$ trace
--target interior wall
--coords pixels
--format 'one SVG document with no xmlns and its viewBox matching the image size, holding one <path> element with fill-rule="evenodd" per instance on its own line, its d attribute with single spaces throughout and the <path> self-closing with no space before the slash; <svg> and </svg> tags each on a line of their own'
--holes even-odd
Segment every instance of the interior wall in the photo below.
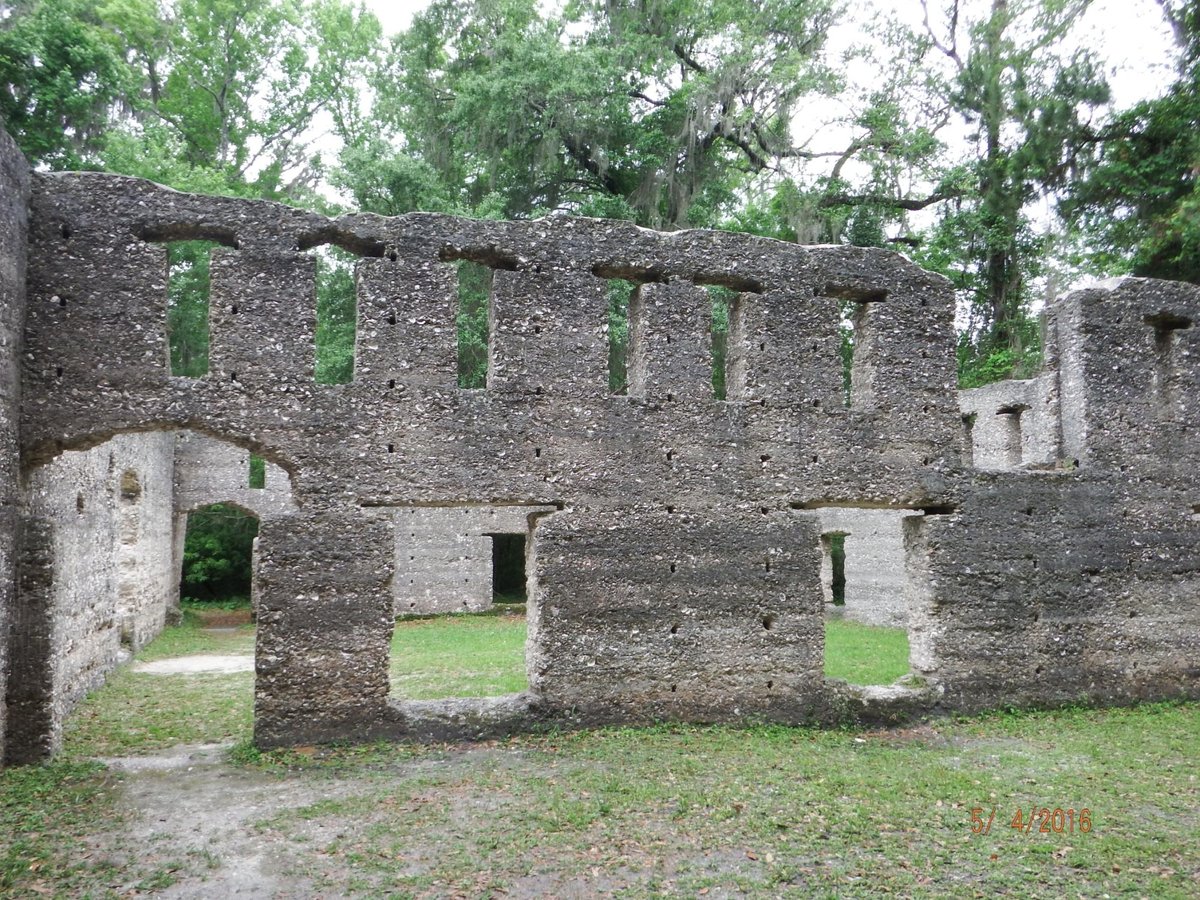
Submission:
<svg viewBox="0 0 1200 900">
<path fill-rule="evenodd" d="M 7 753 L 9 761 L 31 761 L 52 752 L 60 746 L 64 719 L 88 691 L 100 685 L 108 672 L 160 632 L 176 588 L 171 553 L 173 434 L 150 432 L 117 436 L 89 450 L 65 452 L 27 474 L 24 510 L 23 575 L 18 591 L 19 633 L 13 644 L 13 670 L 18 676 L 9 683 L 7 693 L 14 725 Z M 131 475 L 137 479 L 137 497 L 131 497 Z"/>
</svg>

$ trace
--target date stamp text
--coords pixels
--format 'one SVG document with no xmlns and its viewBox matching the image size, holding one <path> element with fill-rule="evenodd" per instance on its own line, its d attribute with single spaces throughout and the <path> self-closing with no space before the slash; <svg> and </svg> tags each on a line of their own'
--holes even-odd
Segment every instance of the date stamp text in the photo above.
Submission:
<svg viewBox="0 0 1200 900">
<path fill-rule="evenodd" d="M 1090 809 L 1056 808 L 1032 806 L 1027 808 L 1018 807 L 1012 817 L 1005 823 L 1003 815 L 997 827 L 1005 827 L 1026 834 L 1038 833 L 1049 834 L 1065 834 L 1088 833 L 1092 831 L 1092 814 Z M 990 834 L 996 822 L 997 808 L 976 807 L 971 809 L 970 827 L 973 834 Z"/>
</svg>

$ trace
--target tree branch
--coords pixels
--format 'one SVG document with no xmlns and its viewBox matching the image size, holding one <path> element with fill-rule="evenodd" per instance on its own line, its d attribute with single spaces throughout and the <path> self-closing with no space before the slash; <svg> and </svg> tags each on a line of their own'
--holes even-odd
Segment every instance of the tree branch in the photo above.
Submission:
<svg viewBox="0 0 1200 900">
<path fill-rule="evenodd" d="M 928 0 L 920 0 L 924 16 L 923 20 L 925 29 L 935 48 L 952 60 L 960 71 L 964 68 L 964 64 L 958 52 L 957 45 L 957 30 L 959 14 L 959 4 L 956 0 L 952 8 L 950 27 L 950 45 L 943 44 L 935 34 L 929 18 Z"/>
<path fill-rule="evenodd" d="M 869 195 L 833 194 L 822 197 L 818 203 L 818 208 L 829 208 L 841 206 L 873 205 L 908 211 L 918 211 L 940 202 L 962 196 L 962 191 L 938 192 L 923 198 L 901 198 L 879 195 Z"/>
</svg>

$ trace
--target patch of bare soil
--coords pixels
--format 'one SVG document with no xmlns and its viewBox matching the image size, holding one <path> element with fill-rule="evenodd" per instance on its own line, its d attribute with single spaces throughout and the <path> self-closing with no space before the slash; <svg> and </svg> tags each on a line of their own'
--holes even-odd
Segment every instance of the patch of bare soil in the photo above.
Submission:
<svg viewBox="0 0 1200 900">
<path fill-rule="evenodd" d="M 253 671 L 255 661 L 252 654 L 195 654 L 189 656 L 169 658 L 147 662 L 134 663 L 131 670 L 141 673 L 163 675 L 196 674 L 228 674 Z"/>
<path fill-rule="evenodd" d="M 163 881 L 174 881 L 154 895 L 177 898 L 298 898 L 322 896 L 298 869 L 292 848 L 261 833 L 255 824 L 284 810 L 308 805 L 324 798 L 343 794 L 349 786 L 331 780 L 289 779 L 234 767 L 226 761 L 227 748 L 219 745 L 180 746 L 157 756 L 103 759 L 121 779 L 123 803 L 133 815 L 122 834 L 102 837 L 99 849 L 117 858 L 137 858 L 139 871 L 160 871 Z M 126 885 L 118 893 L 135 890 L 138 885 Z"/>
<path fill-rule="evenodd" d="M 247 608 L 233 610 L 221 609 L 206 610 L 201 609 L 194 612 L 204 628 L 233 628 L 250 624 L 252 620 L 252 610 Z"/>
</svg>

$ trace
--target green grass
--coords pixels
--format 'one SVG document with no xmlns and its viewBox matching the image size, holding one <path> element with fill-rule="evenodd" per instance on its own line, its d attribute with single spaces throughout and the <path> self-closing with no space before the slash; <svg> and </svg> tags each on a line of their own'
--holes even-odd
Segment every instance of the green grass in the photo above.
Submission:
<svg viewBox="0 0 1200 900">
<path fill-rule="evenodd" d="M 249 841 L 265 841 L 315 893 L 331 896 L 549 894 L 583 890 L 637 897 L 743 893 L 752 896 L 985 896 L 1035 893 L 1040 896 L 1194 897 L 1200 884 L 1200 778 L 1195 765 L 1200 739 L 1200 705 L 1162 704 L 1130 709 L 998 714 L 889 731 L 664 726 L 531 736 L 464 747 L 371 746 L 259 752 L 249 746 L 251 676 L 149 676 L 125 670 L 92 697 L 72 723 L 67 755 L 53 765 L 0 772 L 0 895 L 108 896 L 112 885 L 150 888 L 191 876 L 160 861 L 199 851 L 163 845 L 152 860 L 131 851 L 112 777 L 80 756 L 151 752 L 181 741 L 239 739 L 234 765 L 247 784 L 303 784 L 332 776 L 345 788 L 317 802 L 281 803 L 244 834 Z M 519 690 L 524 621 L 519 617 L 492 616 L 401 622 L 396 630 L 397 679 L 412 696 Z M 1090 809 L 1090 834 L 1025 833 L 1007 827 L 1017 809 Z M 250 630 L 213 635 L 186 624 L 163 638 L 176 654 L 251 648 Z M 971 810 L 995 816 L 989 834 L 971 833 Z M 464 682 L 454 674 L 456 653 L 478 675 Z M 123 852 L 96 852 L 112 839 L 125 842 Z"/>
<path fill-rule="evenodd" d="M 156 675 L 136 672 L 127 666 L 111 674 L 106 684 L 89 696 L 67 722 L 65 752 L 68 758 L 82 759 L 156 752 L 179 744 L 248 740 L 253 728 L 253 674 Z M 458 696 L 489 696 L 523 691 L 527 685 L 524 667 L 525 617 L 517 615 L 484 614 L 398 621 L 393 638 L 391 678 L 393 696 L 409 699 L 434 699 Z M 136 657 L 140 662 L 199 654 L 253 654 L 255 626 L 216 630 L 203 629 L 194 614 L 185 609 L 183 624 L 168 628 Z"/>
<path fill-rule="evenodd" d="M 909 646 L 906 629 L 865 625 L 845 620 L 827 620 L 825 628 L 825 673 L 827 677 L 843 679 L 852 684 L 865 685 L 889 684 L 909 672 Z"/>
<path fill-rule="evenodd" d="M 111 828 L 119 825 L 122 820 L 114 801 L 113 783 L 99 764 L 55 762 L 44 766 L 28 766 L 0 770 L 0 896 L 66 895 L 70 885 L 103 877 L 104 865 L 88 858 L 86 836 L 99 822 Z"/>
<path fill-rule="evenodd" d="M 312 861 L 307 872 L 320 892 L 415 895 L 553 894 L 560 885 L 587 885 L 590 892 L 636 897 L 745 893 L 751 896 L 1119 896 L 1194 897 L 1200 878 L 1200 789 L 1194 767 L 1194 748 L 1200 745 L 1200 715 L 1195 704 L 1106 711 L 1077 710 L 994 716 L 899 731 L 868 732 L 684 727 L 613 729 L 515 740 L 473 749 L 407 749 L 390 767 L 380 746 L 365 760 L 338 749 L 305 760 L 284 752 L 260 755 L 257 765 L 303 771 L 335 768 L 339 778 L 369 777 L 360 793 L 281 812 L 262 824 L 262 834 L 306 849 Z M 1090 833 L 1025 833 L 1006 827 L 1017 809 L 1032 805 L 1090 810 Z M 972 809 L 997 813 L 988 834 L 972 833 Z M 343 869 L 330 877 L 331 860 Z"/>
<path fill-rule="evenodd" d="M 527 688 L 524 660 L 524 648 L 527 630 L 525 617 L 517 615 L 480 615 L 397 621 L 392 640 L 390 681 L 393 696 L 409 699 L 434 699 L 459 696 L 468 697 L 492 696 L 523 691 Z"/>
</svg>

